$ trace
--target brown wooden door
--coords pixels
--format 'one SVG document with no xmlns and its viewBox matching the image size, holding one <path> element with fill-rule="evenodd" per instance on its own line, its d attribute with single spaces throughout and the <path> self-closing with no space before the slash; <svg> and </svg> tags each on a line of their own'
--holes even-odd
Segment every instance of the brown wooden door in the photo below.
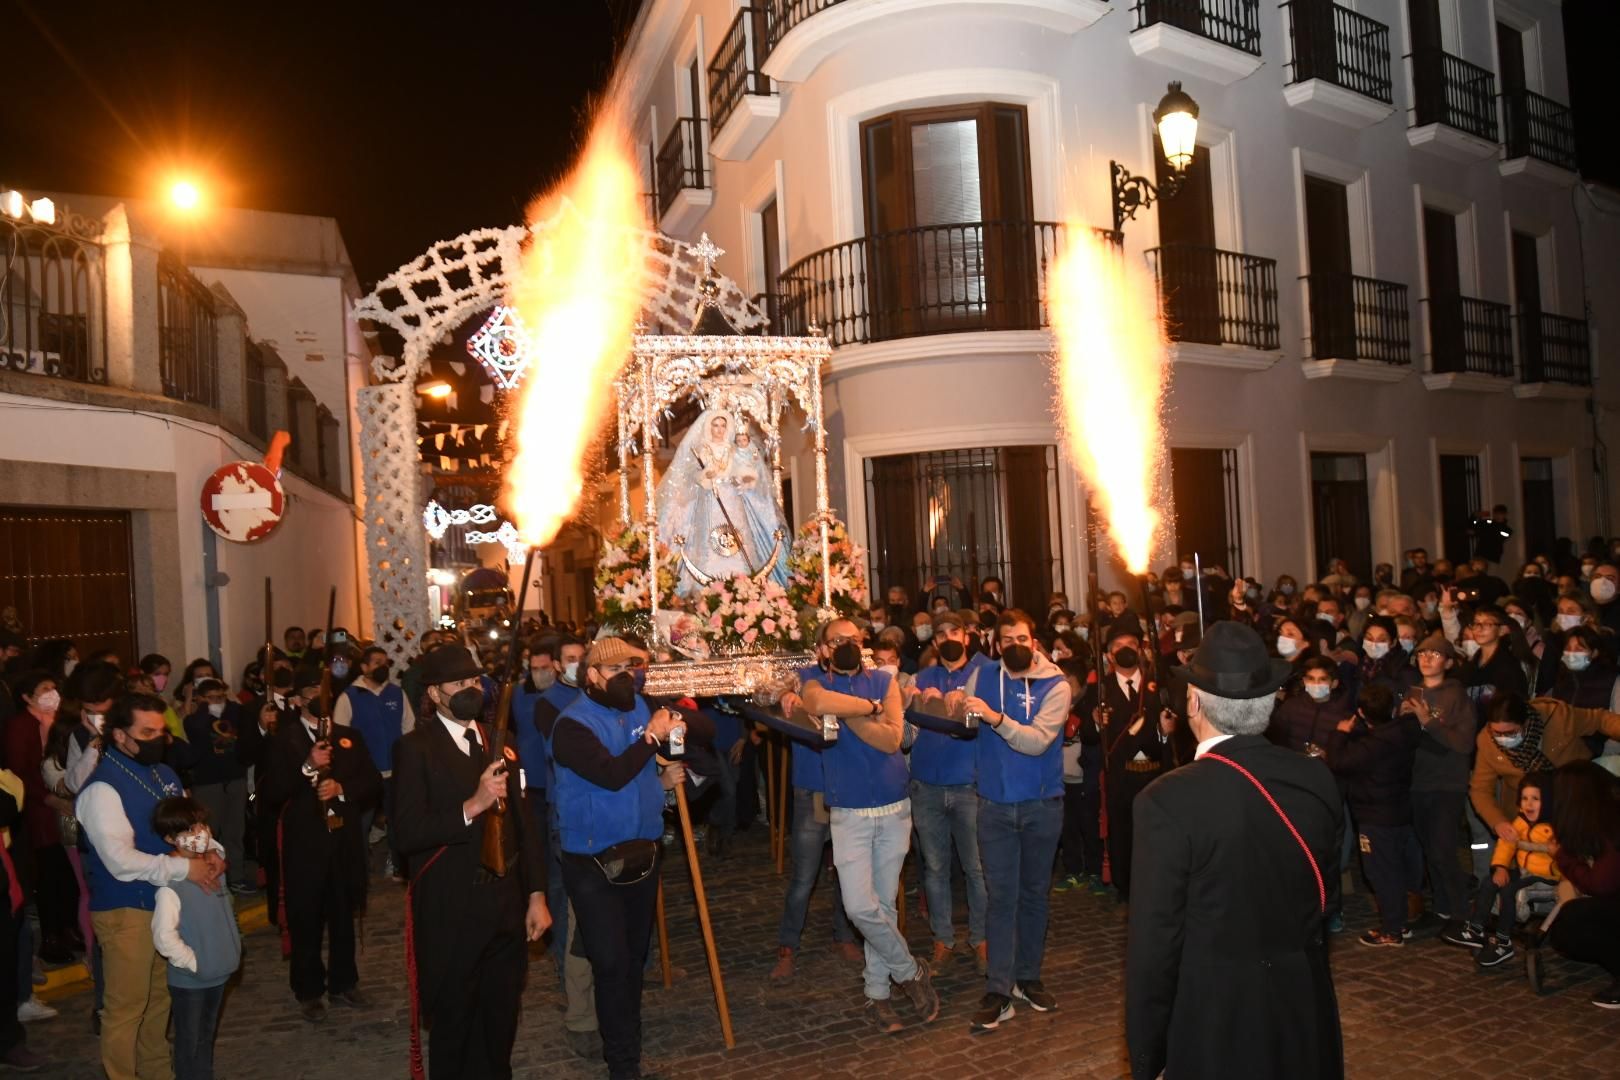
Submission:
<svg viewBox="0 0 1620 1080">
<path fill-rule="evenodd" d="M 1443 210 L 1425 207 L 1423 212 L 1424 244 L 1429 313 L 1431 359 L 1435 372 L 1462 371 L 1466 363 L 1464 351 L 1464 329 L 1462 317 L 1460 267 L 1455 216 Z"/>
<path fill-rule="evenodd" d="M 1172 340 L 1213 344 L 1221 343 L 1220 292 L 1208 148 L 1199 145 L 1175 196 L 1157 201 L 1161 245 L 1157 265 L 1167 330 Z M 1173 170 L 1166 160 L 1157 135 L 1153 139 L 1156 182 L 1162 192 L 1172 180 Z"/>
<path fill-rule="evenodd" d="M 1312 330 L 1312 352 L 1315 359 L 1357 358 L 1358 350 L 1353 294 L 1352 261 L 1347 194 L 1344 184 L 1308 175 L 1304 181 L 1309 272 L 1309 290 Z"/>
<path fill-rule="evenodd" d="M 0 608 L 13 607 L 30 645 L 59 637 L 74 640 L 82 658 L 102 649 L 114 649 L 127 664 L 138 659 L 130 548 L 130 520 L 128 512 L 15 507 L 0 507 Z"/>
</svg>

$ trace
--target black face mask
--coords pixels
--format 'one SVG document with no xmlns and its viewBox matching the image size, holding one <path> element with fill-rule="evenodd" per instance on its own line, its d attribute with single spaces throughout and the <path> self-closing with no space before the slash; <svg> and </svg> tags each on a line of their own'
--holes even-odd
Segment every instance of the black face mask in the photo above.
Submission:
<svg viewBox="0 0 1620 1080">
<path fill-rule="evenodd" d="M 1140 663 L 1140 654 L 1136 649 L 1128 646 L 1118 650 L 1114 655 L 1114 663 L 1116 668 L 1129 670 L 1135 668 Z"/>
<path fill-rule="evenodd" d="M 635 677 L 626 670 L 611 677 L 601 689 L 593 688 L 593 695 L 603 704 L 619 712 L 630 712 L 636 705 L 636 686 Z"/>
<path fill-rule="evenodd" d="M 941 660 L 949 664 L 954 664 L 961 660 L 966 650 L 964 643 L 952 640 L 938 642 L 936 650 Z"/>
<path fill-rule="evenodd" d="M 292 679 L 292 675 L 291 671 L 284 668 L 279 668 L 274 670 L 272 677 L 272 686 L 276 689 L 285 691 L 291 687 Z"/>
<path fill-rule="evenodd" d="M 136 753 L 130 756 L 139 764 L 150 767 L 161 763 L 163 759 L 166 741 L 164 736 L 160 735 L 153 738 L 144 740 L 134 740 L 137 747 Z"/>
<path fill-rule="evenodd" d="M 1004 646 L 1001 651 L 1001 658 L 1005 667 L 1009 672 L 1018 673 L 1028 670 L 1033 663 L 1034 653 L 1031 647 L 1019 644 Z"/>
<path fill-rule="evenodd" d="M 451 716 L 462 723 L 468 723 L 477 719 L 483 711 L 484 697 L 482 689 L 478 687 L 468 687 L 454 693 L 447 703 Z"/>
<path fill-rule="evenodd" d="M 367 677 L 372 681 L 378 683 L 385 683 L 391 678 L 391 664 L 384 663 L 376 666 L 369 672 Z"/>
<path fill-rule="evenodd" d="M 844 642 L 833 649 L 831 663 L 834 671 L 846 674 L 857 672 L 861 666 L 861 651 L 859 646 L 852 642 Z"/>
</svg>

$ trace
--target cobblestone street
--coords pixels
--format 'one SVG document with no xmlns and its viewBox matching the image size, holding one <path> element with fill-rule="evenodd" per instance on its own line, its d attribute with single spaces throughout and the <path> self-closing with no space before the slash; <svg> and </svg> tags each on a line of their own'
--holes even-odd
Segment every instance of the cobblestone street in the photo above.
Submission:
<svg viewBox="0 0 1620 1080">
<path fill-rule="evenodd" d="M 644 1001 L 647 1067 L 680 1078 L 793 1076 L 882 1078 L 914 1075 L 964 1077 L 1119 1077 L 1125 1070 L 1122 998 L 1124 915 L 1111 898 L 1075 893 L 1055 895 L 1045 983 L 1060 1001 L 1057 1012 L 1040 1017 L 1025 1009 L 995 1033 L 970 1037 L 966 1018 L 983 990 L 969 960 L 956 961 L 936 979 L 945 1004 L 937 1022 L 888 1037 L 869 1032 L 862 1015 L 859 971 L 835 959 L 830 944 L 829 893 L 824 883 L 814 900 L 798 974 L 785 985 L 768 984 L 784 882 L 768 863 L 765 831 L 759 827 L 739 837 L 729 857 L 705 863 L 738 1047 L 725 1052 L 706 970 L 689 879 L 677 849 L 666 881 L 672 958 L 684 974 L 670 991 L 649 985 Z M 1348 932 L 1336 939 L 1335 970 L 1351 1078 L 1532 1077 L 1543 1080 L 1613 1076 L 1620 1070 L 1620 1012 L 1599 1011 L 1587 999 L 1603 984 L 1601 971 L 1554 961 L 1546 996 L 1532 995 L 1517 961 L 1481 975 L 1461 952 L 1430 938 L 1401 949 L 1361 949 L 1353 938 L 1371 922 L 1370 902 L 1360 893 L 1348 901 Z M 328 1022 L 315 1028 L 298 1019 L 273 931 L 259 930 L 246 937 L 242 980 L 226 1000 L 216 1059 L 221 1080 L 406 1076 L 408 1013 L 402 950 L 402 889 L 375 878 L 371 912 L 365 923 L 362 986 L 373 1004 L 358 1011 L 333 1011 Z M 604 1076 L 601 1064 L 572 1057 L 561 1036 L 562 999 L 548 958 L 534 962 L 514 1064 L 517 1076 L 566 1079 Z M 57 1001 L 62 1017 L 29 1027 L 30 1044 L 54 1060 L 45 1076 L 100 1077 L 89 1021 L 90 995 L 82 992 Z M 927 948 L 926 931 L 914 910 L 907 930 L 917 952 Z"/>
</svg>

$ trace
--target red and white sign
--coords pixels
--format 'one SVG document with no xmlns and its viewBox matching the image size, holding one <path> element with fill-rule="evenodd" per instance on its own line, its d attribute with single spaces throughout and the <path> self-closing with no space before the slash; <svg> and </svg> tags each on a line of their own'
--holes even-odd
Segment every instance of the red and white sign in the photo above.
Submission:
<svg viewBox="0 0 1620 1080">
<path fill-rule="evenodd" d="M 219 467 L 202 486 L 201 509 L 206 522 L 219 535 L 229 540 L 246 543 L 262 540 L 278 526 L 286 510 L 286 496 L 276 474 L 262 462 L 239 461 Z"/>
</svg>

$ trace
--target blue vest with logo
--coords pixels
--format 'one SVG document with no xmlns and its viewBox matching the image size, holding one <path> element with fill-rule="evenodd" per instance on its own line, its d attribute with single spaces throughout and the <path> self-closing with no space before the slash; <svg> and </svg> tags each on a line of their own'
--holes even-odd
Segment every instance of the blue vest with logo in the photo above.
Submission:
<svg viewBox="0 0 1620 1080">
<path fill-rule="evenodd" d="M 376 693 L 356 685 L 349 686 L 344 692 L 349 700 L 351 711 L 351 726 L 361 735 L 378 771 L 389 774 L 392 770 L 393 750 L 402 733 L 405 698 L 403 690 L 397 684 L 389 683 Z"/>
<path fill-rule="evenodd" d="M 132 829 L 135 849 L 149 855 L 167 855 L 174 849 L 153 830 L 151 817 L 161 799 L 182 795 L 183 788 L 177 776 L 167 765 L 143 766 L 116 749 L 105 751 L 86 784 L 106 783 L 119 795 L 124 813 Z M 128 908 L 150 911 L 155 907 L 156 886 L 142 881 L 120 881 L 113 876 L 91 843 L 86 850 L 84 871 L 90 891 L 90 907 L 93 912 Z"/>
<path fill-rule="evenodd" d="M 977 789 L 981 796 L 996 803 L 1009 804 L 1063 795 L 1061 732 L 1041 754 L 1032 756 L 1015 751 L 995 732 L 981 730 L 977 743 Z M 1004 715 L 1007 723 L 1030 724 L 1038 713 L 1046 696 L 1065 683 L 1061 675 L 1031 680 L 1006 675 L 998 663 L 981 670 L 976 683 L 977 696 L 996 712 Z"/>
<path fill-rule="evenodd" d="M 962 739 L 924 728 L 917 728 L 910 755 L 911 776 L 916 780 L 936 786 L 953 786 L 974 784 L 978 752 L 975 739 Z M 963 688 L 974 672 L 985 667 L 993 667 L 995 663 L 980 653 L 974 653 L 961 668 L 952 673 L 940 665 L 925 668 L 916 675 L 915 684 L 918 690 L 935 689 L 944 694 Z"/>
<path fill-rule="evenodd" d="M 851 727 L 841 724 L 838 738 L 822 752 L 825 803 L 829 807 L 857 809 L 891 805 L 906 798 L 909 776 L 902 752 L 882 753 L 861 740 Z M 869 700 L 883 700 L 892 678 L 887 672 L 863 670 L 852 676 L 818 670 L 805 678 L 835 692 Z"/>
<path fill-rule="evenodd" d="M 622 788 L 615 792 L 591 783 L 565 766 L 556 765 L 553 792 L 562 851 L 575 854 L 594 855 L 617 843 L 633 839 L 656 840 L 662 836 L 663 792 L 651 757 L 640 772 Z M 618 756 L 643 736 L 651 716 L 646 701 L 638 696 L 634 710 L 621 713 L 580 694 L 558 717 L 558 724 L 572 719 L 591 731 L 611 755 Z"/>
</svg>

